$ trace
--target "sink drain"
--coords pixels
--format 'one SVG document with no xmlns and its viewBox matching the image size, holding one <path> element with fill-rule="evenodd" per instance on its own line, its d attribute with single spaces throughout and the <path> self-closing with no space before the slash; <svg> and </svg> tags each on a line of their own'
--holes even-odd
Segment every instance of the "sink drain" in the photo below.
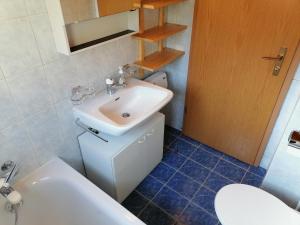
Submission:
<svg viewBox="0 0 300 225">
<path fill-rule="evenodd" d="M 122 117 L 125 118 L 131 117 L 130 116 L 130 114 L 128 113 L 122 113 Z"/>
</svg>

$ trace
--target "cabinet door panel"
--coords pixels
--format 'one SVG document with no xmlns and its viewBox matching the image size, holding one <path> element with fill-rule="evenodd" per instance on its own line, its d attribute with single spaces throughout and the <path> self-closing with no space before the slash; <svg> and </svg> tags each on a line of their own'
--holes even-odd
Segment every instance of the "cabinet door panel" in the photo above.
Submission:
<svg viewBox="0 0 300 225">
<path fill-rule="evenodd" d="M 134 143 L 125 150 L 127 151 L 122 151 L 119 155 L 114 158 L 114 164 L 116 181 L 117 193 L 117 200 L 120 202 L 124 200 L 134 189 L 151 171 L 162 159 L 163 151 L 164 124 L 164 121 L 160 120 L 156 124 L 143 135 Z"/>
<path fill-rule="evenodd" d="M 133 7 L 135 0 L 98 0 L 98 4 L 99 12 L 100 16 L 105 16 L 112 15 L 118 13 L 125 12 L 130 10 L 134 8 Z"/>
</svg>

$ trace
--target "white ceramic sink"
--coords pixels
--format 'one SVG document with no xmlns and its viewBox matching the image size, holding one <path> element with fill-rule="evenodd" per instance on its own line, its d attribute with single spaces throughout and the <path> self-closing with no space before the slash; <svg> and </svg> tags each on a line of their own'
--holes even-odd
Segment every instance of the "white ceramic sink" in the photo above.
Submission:
<svg viewBox="0 0 300 225">
<path fill-rule="evenodd" d="M 104 92 L 101 93 L 93 98 L 88 100 L 81 105 L 74 107 L 73 111 L 75 118 L 86 125 L 99 131 L 110 135 L 119 136 L 141 123 L 157 112 L 171 100 L 174 94 L 170 90 L 142 81 L 135 79 L 130 79 L 127 86 L 118 90 L 114 95 L 110 96 Z"/>
</svg>

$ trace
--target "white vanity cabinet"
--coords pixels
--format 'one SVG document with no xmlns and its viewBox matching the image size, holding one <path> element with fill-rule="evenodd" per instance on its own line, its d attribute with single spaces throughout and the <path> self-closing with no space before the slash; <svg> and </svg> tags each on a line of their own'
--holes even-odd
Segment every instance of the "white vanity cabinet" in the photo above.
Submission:
<svg viewBox="0 0 300 225">
<path fill-rule="evenodd" d="M 122 136 L 117 136 L 103 135 L 101 136 L 109 141 L 107 143 L 89 133 L 85 133 L 79 137 L 79 141 L 87 174 L 88 178 L 95 184 L 119 202 L 122 202 L 136 187 L 157 165 L 161 161 L 163 154 L 164 129 L 165 117 L 162 113 L 157 113 L 141 125 L 134 128 Z"/>
</svg>

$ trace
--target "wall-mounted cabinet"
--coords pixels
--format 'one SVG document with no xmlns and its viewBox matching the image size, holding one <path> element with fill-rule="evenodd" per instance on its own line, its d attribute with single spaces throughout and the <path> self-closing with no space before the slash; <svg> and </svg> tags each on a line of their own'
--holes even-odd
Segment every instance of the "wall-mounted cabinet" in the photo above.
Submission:
<svg viewBox="0 0 300 225">
<path fill-rule="evenodd" d="M 99 17 L 97 1 L 95 0 L 60 0 L 62 12 L 63 14 L 65 24 L 70 24 L 78 22 L 97 18 Z"/>
<path fill-rule="evenodd" d="M 57 51 L 63 54 L 70 55 L 86 49 L 94 47 L 103 43 L 109 41 L 136 33 L 139 29 L 139 11 L 134 9 L 134 4 L 135 0 L 123 0 L 120 2 L 116 0 L 46 0 L 50 20 L 56 45 Z"/>
</svg>

